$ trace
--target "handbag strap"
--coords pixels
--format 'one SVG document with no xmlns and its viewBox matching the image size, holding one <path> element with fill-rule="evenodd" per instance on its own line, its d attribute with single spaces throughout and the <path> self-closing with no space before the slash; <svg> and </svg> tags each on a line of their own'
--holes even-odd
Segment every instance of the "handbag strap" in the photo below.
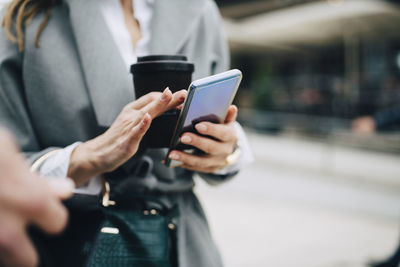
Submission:
<svg viewBox="0 0 400 267">
<path fill-rule="evenodd" d="M 103 187 L 102 198 L 101 203 L 104 208 L 110 208 L 112 207 L 123 206 L 130 202 L 135 200 L 140 201 L 156 203 L 162 209 L 155 211 L 155 212 L 171 218 L 175 217 L 179 215 L 179 209 L 177 205 L 169 207 L 164 203 L 155 197 L 147 194 L 140 194 L 136 193 L 132 194 L 126 194 L 118 197 L 118 198 L 111 200 L 110 197 L 111 188 L 109 184 L 104 177 L 102 177 Z M 147 212 L 154 212 L 154 208 L 153 210 Z M 144 212 L 146 213 L 146 209 Z"/>
<path fill-rule="evenodd" d="M 31 165 L 30 170 L 32 172 L 38 172 L 42 164 L 48 159 L 62 150 L 63 149 L 57 149 L 50 151 L 46 153 L 40 157 Z"/>
</svg>

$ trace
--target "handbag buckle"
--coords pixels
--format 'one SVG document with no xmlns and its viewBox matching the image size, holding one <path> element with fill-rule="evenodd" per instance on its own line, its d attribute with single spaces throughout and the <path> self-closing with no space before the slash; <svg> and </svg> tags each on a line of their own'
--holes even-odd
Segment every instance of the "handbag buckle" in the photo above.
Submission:
<svg viewBox="0 0 400 267">
<path fill-rule="evenodd" d="M 116 205 L 116 202 L 112 200 L 110 200 L 110 186 L 108 182 L 103 178 L 103 190 L 102 201 L 102 205 L 105 207 Z"/>
</svg>

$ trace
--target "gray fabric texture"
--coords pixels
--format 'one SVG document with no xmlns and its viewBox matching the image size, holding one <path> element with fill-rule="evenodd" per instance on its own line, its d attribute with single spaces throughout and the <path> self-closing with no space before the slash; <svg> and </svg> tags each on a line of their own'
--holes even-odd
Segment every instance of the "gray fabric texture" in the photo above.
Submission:
<svg viewBox="0 0 400 267">
<path fill-rule="evenodd" d="M 124 106 L 135 99 L 131 75 L 126 69 L 123 61 L 102 17 L 98 6 L 95 0 L 66 0 L 51 9 L 51 17 L 40 37 L 38 49 L 34 45 L 34 39 L 38 28 L 43 19 L 43 14 L 38 14 L 25 30 L 25 49 L 23 53 L 18 52 L 17 45 L 8 41 L 2 27 L 0 31 L 0 124 L 10 129 L 17 139 L 28 160 L 32 162 L 50 150 L 65 147 L 75 142 L 89 140 L 102 133 L 113 121 Z M 221 19 L 215 3 L 210 0 L 156 0 L 154 6 L 154 12 L 151 28 L 150 54 L 183 54 L 197 66 L 193 79 L 206 76 L 226 70 L 228 66 L 228 54 L 227 45 L 221 29 Z M 179 204 L 181 211 L 178 240 L 180 266 L 222 266 L 221 259 L 211 237 L 205 216 L 197 199 L 192 192 L 194 173 L 178 168 L 165 170 L 158 159 L 165 154 L 165 150 L 148 152 L 155 166 L 150 172 L 147 179 L 139 179 L 135 186 L 168 194 L 169 201 Z M 215 182 L 221 183 L 226 180 L 215 175 Z M 207 180 L 213 179 L 211 175 L 206 175 Z"/>
</svg>

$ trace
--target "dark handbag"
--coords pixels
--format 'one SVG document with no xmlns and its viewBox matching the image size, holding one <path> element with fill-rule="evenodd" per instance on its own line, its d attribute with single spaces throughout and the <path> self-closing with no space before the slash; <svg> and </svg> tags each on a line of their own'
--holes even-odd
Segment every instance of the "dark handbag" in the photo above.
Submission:
<svg viewBox="0 0 400 267">
<path fill-rule="evenodd" d="M 103 195 L 102 208 L 105 216 L 97 235 L 89 256 L 87 264 L 88 267 L 113 266 L 117 267 L 136 266 L 151 267 L 149 266 L 170 267 L 176 266 L 176 226 L 172 223 L 172 219 L 178 215 L 178 207 L 168 209 L 163 203 L 148 196 L 133 195 L 120 198 L 116 201 L 109 200 L 109 195 L 110 189 L 109 184 L 105 182 L 105 190 Z M 132 201 L 143 201 L 156 203 L 159 208 L 146 209 L 140 210 L 131 208 Z"/>
<path fill-rule="evenodd" d="M 90 198 L 86 196 L 74 196 L 67 205 L 70 212 L 70 221 L 66 230 L 60 236 L 48 236 L 36 228 L 31 228 L 30 233 L 40 257 L 40 266 L 46 267 L 61 266 L 75 267 L 84 266 L 94 267 L 101 266 L 123 267 L 128 266 L 151 267 L 177 267 L 176 232 L 177 228 L 173 221 L 178 215 L 178 210 L 177 206 L 170 208 L 157 199 L 148 195 L 131 194 L 118 197 L 113 201 L 109 200 L 110 186 L 105 183 L 102 201 L 98 198 Z"/>
</svg>

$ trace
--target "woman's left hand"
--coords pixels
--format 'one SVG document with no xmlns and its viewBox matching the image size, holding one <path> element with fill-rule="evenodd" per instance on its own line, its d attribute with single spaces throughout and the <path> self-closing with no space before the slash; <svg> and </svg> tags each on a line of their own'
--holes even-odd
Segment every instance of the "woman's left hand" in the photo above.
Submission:
<svg viewBox="0 0 400 267">
<path fill-rule="evenodd" d="M 237 114 L 237 106 L 230 106 L 224 124 L 217 124 L 209 122 L 202 122 L 195 125 L 196 130 L 201 134 L 215 138 L 215 140 L 207 137 L 200 136 L 194 133 L 184 133 L 181 137 L 180 141 L 185 144 L 186 144 L 196 147 L 207 154 L 202 155 L 194 155 L 183 152 L 182 151 L 174 150 L 170 153 L 169 158 L 175 160 L 179 161 L 182 163 L 180 167 L 190 170 L 206 173 L 213 173 L 225 167 L 227 162 L 227 158 L 233 151 L 237 141 L 237 137 L 234 125 Z"/>
</svg>

